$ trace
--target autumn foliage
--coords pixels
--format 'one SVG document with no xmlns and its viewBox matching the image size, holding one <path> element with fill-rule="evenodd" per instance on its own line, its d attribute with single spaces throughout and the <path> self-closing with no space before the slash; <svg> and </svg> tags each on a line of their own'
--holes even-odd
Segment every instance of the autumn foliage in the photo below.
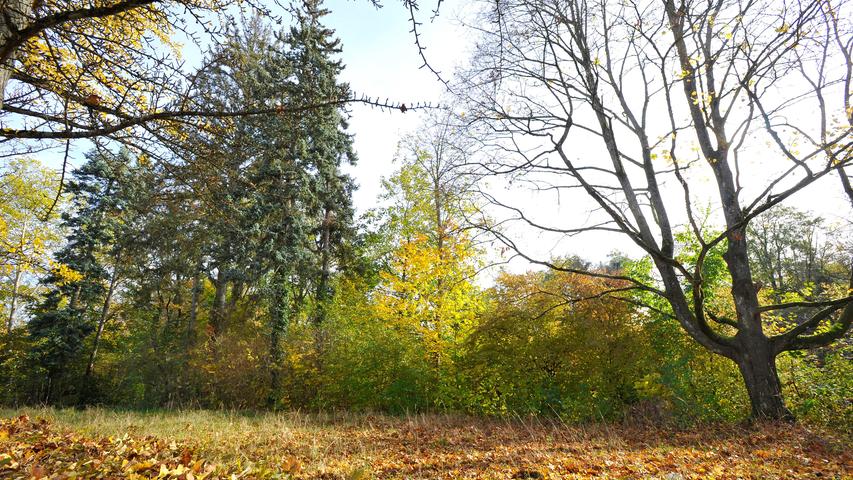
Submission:
<svg viewBox="0 0 853 480">
<path fill-rule="evenodd" d="M 730 19 L 691 10 L 702 2 L 651 2 L 648 10 L 631 12 L 633 2 L 484 1 L 482 39 L 459 95 L 402 139 L 375 201 L 365 208 L 353 202 L 358 157 L 349 124 L 353 92 L 343 80 L 343 45 L 326 25 L 328 11 L 319 0 L 296 1 L 287 11 L 290 25 L 272 21 L 262 3 L 251 0 L 44 0 L 0 20 L 0 314 L 0 405 L 9 407 L 0 423 L 0 478 L 346 479 L 427 478 L 539 479 L 602 478 L 848 478 L 853 417 L 851 229 L 777 202 L 825 175 L 848 179 L 850 127 L 808 154 L 779 146 L 796 165 L 770 184 L 752 205 L 743 204 L 737 151 L 761 116 L 779 144 L 752 77 L 784 65 L 749 52 L 782 49 L 804 73 L 808 64 L 785 39 L 803 28 L 771 25 L 752 2 L 720 1 Z M 822 57 L 837 42 L 849 67 L 825 87 L 850 86 L 853 42 L 840 41 L 847 28 L 827 1 L 804 5 L 807 23 L 823 21 L 824 33 L 796 38 Z M 598 205 L 591 216 L 576 211 L 574 198 L 558 208 L 536 203 L 533 216 L 494 195 L 524 182 L 537 194 L 586 192 Z M 614 250 L 595 259 L 572 255 L 585 244 L 566 242 L 589 232 L 626 235 L 633 256 Z M 195 38 L 183 20 L 194 16 L 211 40 L 196 71 L 185 71 L 176 37 Z M 699 166 L 716 175 L 723 201 L 698 208 L 694 183 Z M 734 140 L 717 108 L 727 95 L 745 117 Z M 27 156 L 58 145 L 64 153 L 58 176 Z M 531 228 L 557 240 L 552 248 L 520 245 L 521 230 Z M 714 92 L 714 68 L 748 76 L 729 80 L 733 92 Z M 362 99 L 358 102 L 413 115 L 423 107 Z M 670 126 L 647 129 L 645 112 L 668 113 Z M 620 85 L 662 78 L 635 98 Z M 552 105 L 527 97 L 535 84 L 556 95 Z M 681 105 L 676 90 L 707 75 Z M 94 148 L 75 159 L 74 139 L 90 139 Z M 684 207 L 672 205 L 667 185 L 683 188 Z M 612 62 L 610 47 L 635 73 L 627 76 Z M 780 189 L 800 167 L 804 176 L 791 191 Z M 758 26 L 763 44 L 737 40 Z M 705 51 L 701 59 L 687 52 L 685 38 Z M 417 36 L 416 2 L 405 0 Z M 800 424 L 763 424 L 764 419 L 794 420 Z M 647 99 L 639 118 L 628 107 Z M 239 27 L 231 24 L 238 8 L 245 14 Z M 561 223 L 553 227 L 540 223 L 539 215 Z M 743 59 L 727 65 L 724 51 Z M 634 151 L 623 135 L 640 139 Z"/>
<path fill-rule="evenodd" d="M 571 427 L 554 420 L 527 418 L 503 421 L 433 416 L 402 417 L 362 416 L 317 417 L 269 415 L 252 419 L 208 413 L 203 419 L 210 423 L 186 423 L 200 420 L 198 414 L 154 416 L 126 415 L 104 422 L 103 412 L 92 411 L 75 416 L 43 410 L 59 424 L 23 416 L 3 420 L 0 426 L 0 476 L 7 478 L 166 478 L 190 480 L 207 478 L 384 479 L 400 478 L 433 479 L 476 478 L 483 479 L 536 478 L 545 479 L 630 478 L 727 479 L 758 478 L 798 479 L 843 478 L 851 472 L 853 459 L 841 440 L 804 429 L 769 425 L 750 431 L 734 427 L 706 426 L 698 432 L 645 425 Z M 186 422 L 183 433 L 151 436 L 167 424 Z M 133 422 L 131 434 L 119 432 L 123 420 Z"/>
</svg>

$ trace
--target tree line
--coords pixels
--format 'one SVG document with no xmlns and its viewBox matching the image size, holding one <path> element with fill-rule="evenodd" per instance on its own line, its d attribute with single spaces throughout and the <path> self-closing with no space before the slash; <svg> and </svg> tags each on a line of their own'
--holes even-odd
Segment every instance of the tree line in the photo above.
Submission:
<svg viewBox="0 0 853 480">
<path fill-rule="evenodd" d="M 585 419 L 643 415 L 683 418 L 792 418 L 794 413 L 843 426 L 850 418 L 849 328 L 852 320 L 849 225 L 836 225 L 781 203 L 805 188 L 838 176 L 842 194 L 849 195 L 851 51 L 853 47 L 844 3 L 775 6 L 756 2 L 590 2 L 521 0 L 481 6 L 483 27 L 472 63 L 447 82 L 450 108 L 436 109 L 399 145 L 396 171 L 385 179 L 378 206 L 357 219 L 352 203 L 353 181 L 344 169 L 357 161 L 347 123 L 353 93 L 341 80 L 340 44 L 322 21 L 327 12 L 318 1 L 291 5 L 292 27 L 275 30 L 261 5 L 238 26 L 209 33 L 219 39 L 196 72 L 164 87 L 171 65 L 160 60 L 157 78 L 117 67 L 123 60 L 156 61 L 151 52 L 168 44 L 177 18 L 158 3 L 120 2 L 108 10 L 53 3 L 18 9 L 4 19 L 5 64 L 3 143 L 11 160 L 3 164 L 2 285 L 8 320 L 0 369 L 4 402 L 22 404 L 379 409 L 393 411 L 448 410 L 490 414 L 538 413 Z M 514 236 L 510 224 L 566 238 L 601 232 L 624 236 L 645 254 L 635 259 L 615 252 L 606 263 L 570 256 L 535 258 Z M 596 206 L 553 225 L 502 199 L 490 181 L 521 180 L 541 195 L 581 195 Z M 67 164 L 71 138 L 95 140 L 82 165 L 57 181 L 37 163 L 19 155 L 37 153 L 47 139 L 61 140 Z M 516 274 L 489 266 L 507 253 L 543 268 Z M 695 195 L 708 178 L 714 188 L 705 207 Z M 785 84 L 783 72 L 797 74 L 797 81 Z M 489 287 L 481 272 L 496 272 Z"/>
</svg>

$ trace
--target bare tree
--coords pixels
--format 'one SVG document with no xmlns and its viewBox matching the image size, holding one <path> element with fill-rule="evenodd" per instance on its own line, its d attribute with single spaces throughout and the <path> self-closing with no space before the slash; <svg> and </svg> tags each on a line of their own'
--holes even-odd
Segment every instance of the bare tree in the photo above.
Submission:
<svg viewBox="0 0 853 480">
<path fill-rule="evenodd" d="M 828 301 L 760 304 L 748 253 L 747 228 L 751 220 L 808 187 L 836 174 L 849 186 L 853 116 L 850 106 L 851 64 L 851 13 L 845 1 L 745 0 L 504 0 L 484 6 L 477 53 L 456 91 L 464 92 L 470 122 L 486 132 L 494 155 L 482 165 L 490 173 L 548 179 L 548 188 L 565 193 L 579 192 L 596 206 L 575 225 L 545 224 L 517 206 L 505 205 L 516 219 L 529 226 L 565 236 L 614 231 L 630 239 L 653 260 L 657 273 L 655 281 L 612 274 L 666 300 L 673 316 L 696 343 L 737 363 L 747 388 L 754 418 L 793 418 L 783 399 L 774 359 L 783 351 L 823 346 L 845 335 L 853 319 L 853 295 Z M 712 310 L 704 296 L 704 262 L 713 247 L 721 245 L 731 282 L 732 319 Z M 810 306 L 813 312 L 799 324 L 771 335 L 762 319 L 762 314 Z M 679 257 L 676 235 L 683 230 L 701 247 L 697 261 L 689 263 Z M 699 204 L 709 197 L 718 233 L 700 220 Z M 508 235 L 497 234 L 509 246 L 531 259 Z"/>
</svg>

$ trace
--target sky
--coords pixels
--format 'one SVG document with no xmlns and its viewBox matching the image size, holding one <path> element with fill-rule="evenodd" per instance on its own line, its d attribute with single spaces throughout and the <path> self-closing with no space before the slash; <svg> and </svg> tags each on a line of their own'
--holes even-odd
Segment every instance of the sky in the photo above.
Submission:
<svg viewBox="0 0 853 480">
<path fill-rule="evenodd" d="M 418 102 L 441 103 L 443 85 L 432 72 L 424 68 L 410 28 L 408 11 L 397 0 L 387 0 L 382 8 L 378 9 L 365 0 L 333 0 L 325 4 L 332 11 L 326 18 L 327 25 L 335 30 L 343 48 L 342 59 L 346 65 L 341 80 L 348 82 L 355 93 L 411 105 Z M 380 177 L 389 176 L 396 167 L 393 162 L 398 141 L 407 133 L 415 131 L 422 119 L 419 112 L 384 111 L 364 105 L 353 105 L 351 109 L 350 132 L 354 134 L 355 148 L 359 158 L 357 166 L 349 170 L 360 185 L 353 202 L 361 213 L 371 208 L 380 192 Z M 423 23 L 419 29 L 426 47 L 425 53 L 432 64 L 443 74 L 451 72 L 457 63 L 463 61 L 468 47 L 464 33 L 455 22 L 451 4 L 444 2 L 440 16 L 434 21 L 430 21 L 432 5 L 427 1 L 419 14 Z"/>
<path fill-rule="evenodd" d="M 357 93 L 409 103 L 413 101 L 441 101 L 443 86 L 429 70 L 423 68 L 410 28 L 408 13 L 399 2 L 388 0 L 383 8 L 377 10 L 364 0 L 333 0 L 326 4 L 332 13 L 327 17 L 327 24 L 334 29 L 343 43 L 344 78 Z M 360 159 L 357 167 L 351 170 L 360 187 L 355 196 L 354 202 L 360 212 L 372 208 L 379 190 L 379 178 L 393 172 L 395 147 L 401 136 L 417 127 L 420 119 L 411 113 L 383 112 L 363 106 L 354 106 L 352 112 L 351 131 L 355 136 L 355 147 Z M 419 27 L 430 64 L 448 76 L 455 67 L 465 62 L 472 47 L 471 33 L 461 26 L 454 2 L 442 2 L 441 14 L 435 22 L 429 22 L 429 11 L 435 6 L 429 2 L 422 4 L 420 15 L 424 25 Z M 526 231 L 517 237 L 521 245 L 540 259 L 546 259 L 556 254 L 577 254 L 594 261 L 603 261 L 611 252 L 618 250 L 634 255 L 641 255 L 641 251 L 622 236 L 610 233 L 602 233 L 581 237 L 557 236 Z M 560 223 L 562 218 L 581 220 L 591 206 L 588 199 L 568 196 L 559 200 L 552 194 L 535 193 L 521 186 L 501 192 L 503 198 L 515 204 L 528 206 L 530 211 L 548 221 Z M 836 177 L 820 181 L 794 196 L 789 203 L 823 217 L 830 223 L 849 223 L 853 215 Z M 715 181 L 709 176 L 698 180 L 694 192 L 703 192 L 710 198 L 715 195 Z M 759 179 L 768 164 L 757 160 L 755 173 Z M 683 194 L 679 187 L 670 185 L 674 201 L 678 202 Z M 584 150 L 601 150 L 597 143 L 578 147 Z M 516 262 L 514 270 L 530 267 L 526 262 Z M 751 186 L 749 177 L 744 179 L 747 192 Z"/>
<path fill-rule="evenodd" d="M 410 104 L 421 102 L 441 103 L 444 85 L 423 64 L 414 41 L 408 12 L 399 0 L 385 0 L 383 8 L 376 8 L 367 0 L 328 0 L 325 5 L 331 12 L 324 20 L 341 41 L 343 50 L 341 57 L 345 66 L 342 77 L 356 94 Z M 359 187 L 354 196 L 354 204 L 360 213 L 376 206 L 381 178 L 391 175 L 398 166 L 394 161 L 398 141 L 407 133 L 415 131 L 422 119 L 418 112 L 383 111 L 377 108 L 356 104 L 348 108 L 351 115 L 349 132 L 354 135 L 355 149 L 359 159 L 357 165 L 348 169 Z M 419 13 L 421 41 L 426 47 L 425 54 L 434 68 L 449 76 L 458 65 L 464 64 L 472 47 L 472 36 L 457 20 L 459 3 L 443 1 L 439 17 L 434 22 L 430 19 L 435 0 L 427 0 Z M 571 238 L 532 232 L 518 233 L 516 238 L 525 250 L 544 260 L 558 254 L 577 254 L 594 261 L 603 261 L 611 251 L 618 250 L 637 256 L 640 251 L 621 236 L 610 233 Z M 552 194 L 537 194 L 520 185 L 502 192 L 504 200 L 528 207 L 540 217 L 558 223 L 563 219 L 583 219 L 590 203 L 579 198 L 557 198 Z M 842 195 L 836 177 L 815 185 L 791 199 L 799 206 L 813 211 L 831 221 L 849 221 L 851 214 L 848 204 Z M 189 44 L 183 54 L 191 61 L 200 58 L 199 47 Z M 81 160 L 85 147 L 81 144 L 75 148 L 75 164 Z M 513 270 L 529 268 L 527 262 L 515 262 Z M 710 195 L 713 181 L 707 178 L 704 184 Z M 587 149 L 597 149 L 599 145 L 582 145 Z"/>
<path fill-rule="evenodd" d="M 333 0 L 325 4 L 332 12 L 325 20 L 342 42 L 342 56 L 345 66 L 342 77 L 356 93 L 411 104 L 415 102 L 441 103 L 444 87 L 434 73 L 424 67 L 411 31 L 408 13 L 400 2 L 386 1 L 382 9 L 376 9 L 367 1 Z M 389 112 L 362 105 L 351 107 L 350 132 L 354 134 L 355 148 L 359 158 L 358 164 L 349 171 L 359 186 L 354 196 L 354 204 L 360 213 L 375 206 L 380 191 L 380 178 L 389 176 L 399 166 L 394 162 L 397 143 L 406 133 L 415 131 L 422 120 L 421 115 L 415 112 Z M 461 15 L 453 2 L 442 2 L 439 18 L 429 21 L 434 4 L 424 3 L 418 15 L 423 24 L 418 27 L 422 45 L 426 46 L 425 54 L 431 65 L 446 78 L 470 56 L 472 37 L 459 20 Z M 618 250 L 637 256 L 643 254 L 637 247 L 617 235 L 593 235 L 583 238 L 562 238 L 530 231 L 517 231 L 513 236 L 525 252 L 532 254 L 538 259 L 549 260 L 553 255 L 578 254 L 595 262 L 604 261 L 611 252 Z M 563 204 L 552 195 L 541 196 L 521 186 L 499 192 L 515 205 L 533 205 L 545 203 L 551 207 L 542 214 L 553 219 L 563 215 L 577 215 L 576 204 Z M 516 272 L 538 267 L 516 257 L 506 268 Z M 508 253 L 504 258 L 491 258 L 489 262 L 509 259 Z"/>
<path fill-rule="evenodd" d="M 325 19 L 325 23 L 335 31 L 343 46 L 342 59 L 345 65 L 341 80 L 349 83 L 356 96 L 380 97 L 395 103 L 413 104 L 419 102 L 439 103 L 442 93 L 442 85 L 432 73 L 424 69 L 411 33 L 408 12 L 398 0 L 387 0 L 382 8 L 376 8 L 369 0 L 332 0 L 324 3 L 331 13 Z M 354 135 L 355 148 L 360 161 L 348 171 L 357 181 L 359 188 L 355 194 L 354 202 L 359 212 L 365 212 L 373 206 L 380 191 L 380 178 L 391 174 L 395 167 L 393 162 L 397 143 L 407 133 L 415 130 L 421 120 L 419 112 L 382 111 L 377 108 L 357 104 L 348 108 L 351 115 L 349 132 Z M 432 5 L 424 4 L 425 11 L 420 13 L 424 24 L 421 28 L 429 47 L 430 60 L 450 71 L 456 62 L 464 58 L 464 50 L 458 47 L 465 42 L 460 31 L 453 26 L 451 5 L 445 5 L 441 8 L 449 13 L 430 23 Z M 206 45 L 198 45 L 182 36 L 176 40 L 182 46 L 182 56 L 188 68 L 199 65 Z M 92 146 L 88 141 L 72 143 L 71 164 L 76 166 L 82 163 L 84 155 Z M 44 153 L 42 160 L 51 167 L 59 170 L 63 155 L 59 148 Z"/>
</svg>

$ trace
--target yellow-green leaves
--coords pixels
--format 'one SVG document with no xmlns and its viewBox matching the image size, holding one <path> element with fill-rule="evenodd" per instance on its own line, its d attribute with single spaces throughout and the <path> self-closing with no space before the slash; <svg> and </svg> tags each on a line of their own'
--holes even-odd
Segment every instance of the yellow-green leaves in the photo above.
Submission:
<svg viewBox="0 0 853 480">
<path fill-rule="evenodd" d="M 44 218 L 53 203 L 53 195 L 58 187 L 58 176 L 44 167 L 36 160 L 25 158 L 5 159 L 0 166 L 0 196 L 3 200 L 0 204 L 0 276 L 14 276 L 29 273 L 43 272 L 49 268 L 48 261 L 49 248 L 59 239 L 59 231 L 56 224 L 59 208 L 54 208 L 49 218 Z M 8 283 L 2 283 L 0 289 L 7 290 L 13 288 Z"/>
<path fill-rule="evenodd" d="M 473 283 L 478 253 L 465 230 L 459 228 L 460 212 L 459 198 L 445 185 L 430 185 L 428 173 L 421 164 L 405 164 L 398 173 L 384 183 L 388 193 L 385 197 L 393 202 L 387 213 L 397 237 L 390 240 L 394 245 L 387 270 L 380 273 L 381 283 L 374 298 L 377 315 L 382 321 L 412 333 L 422 340 L 429 356 L 438 363 L 448 355 L 452 346 L 462 341 L 470 330 L 481 307 L 480 291 Z"/>
</svg>

